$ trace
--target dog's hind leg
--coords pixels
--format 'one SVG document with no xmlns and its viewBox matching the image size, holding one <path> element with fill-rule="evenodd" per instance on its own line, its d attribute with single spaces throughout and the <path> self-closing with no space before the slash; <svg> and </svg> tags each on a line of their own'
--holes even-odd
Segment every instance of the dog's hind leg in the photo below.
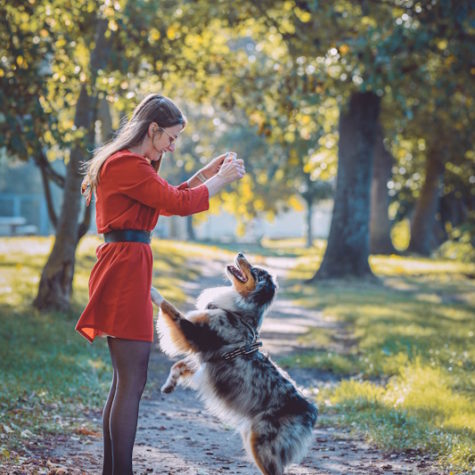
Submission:
<svg viewBox="0 0 475 475">
<path fill-rule="evenodd" d="M 284 468 L 281 457 L 277 452 L 275 445 L 275 438 L 268 434 L 260 434 L 255 431 L 251 431 L 249 435 L 249 447 L 252 458 L 263 475 L 284 475 Z"/>
<path fill-rule="evenodd" d="M 175 363 L 171 368 L 167 379 L 163 386 L 161 387 L 161 391 L 165 393 L 170 393 L 174 391 L 181 378 L 189 378 L 195 374 L 196 369 L 192 367 L 186 359 L 184 359 Z"/>
</svg>

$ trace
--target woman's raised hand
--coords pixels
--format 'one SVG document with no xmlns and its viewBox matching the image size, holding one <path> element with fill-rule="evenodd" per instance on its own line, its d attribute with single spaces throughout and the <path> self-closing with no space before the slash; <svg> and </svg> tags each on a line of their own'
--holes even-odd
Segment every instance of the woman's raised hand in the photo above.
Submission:
<svg viewBox="0 0 475 475">
<path fill-rule="evenodd" d="M 217 174 L 224 161 L 228 155 L 229 152 L 220 155 L 211 160 L 211 161 L 200 170 L 203 175 L 208 179 Z"/>
<path fill-rule="evenodd" d="M 224 180 L 223 181 L 227 184 L 240 179 L 244 176 L 245 172 L 244 161 L 236 158 L 236 154 L 233 152 L 229 152 L 226 156 L 216 175 Z"/>
<path fill-rule="evenodd" d="M 217 173 L 206 181 L 205 184 L 209 191 L 209 196 L 212 196 L 216 194 L 226 185 L 243 177 L 245 173 L 244 160 L 236 158 L 236 154 L 232 152 L 228 152 L 218 169 Z"/>
</svg>

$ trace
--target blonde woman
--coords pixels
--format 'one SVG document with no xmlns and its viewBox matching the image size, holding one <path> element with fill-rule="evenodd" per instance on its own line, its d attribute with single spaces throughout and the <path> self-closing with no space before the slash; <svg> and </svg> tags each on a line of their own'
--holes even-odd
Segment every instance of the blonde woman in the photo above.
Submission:
<svg viewBox="0 0 475 475">
<path fill-rule="evenodd" d="M 150 235 L 160 215 L 189 215 L 207 210 L 210 198 L 226 185 L 241 178 L 245 173 L 244 163 L 229 154 L 220 155 L 178 187 L 169 184 L 157 174 L 164 152 L 174 152 L 176 143 L 186 124 L 186 119 L 178 107 L 167 97 L 154 94 L 145 98 L 136 108 L 130 120 L 113 140 L 99 149 L 88 163 L 82 190 L 89 204 L 92 194 L 96 196 L 96 219 L 98 232 L 104 234 L 105 241 L 96 251 L 97 261 L 91 272 L 89 284 L 89 301 L 76 326 L 76 330 L 91 342 L 98 336 L 107 336 L 113 369 L 112 385 L 103 412 L 104 457 L 103 474 L 132 474 L 132 454 L 135 438 L 140 400 L 146 381 L 149 356 L 153 339 L 153 314 L 150 294 L 153 260 L 150 245 Z"/>
</svg>

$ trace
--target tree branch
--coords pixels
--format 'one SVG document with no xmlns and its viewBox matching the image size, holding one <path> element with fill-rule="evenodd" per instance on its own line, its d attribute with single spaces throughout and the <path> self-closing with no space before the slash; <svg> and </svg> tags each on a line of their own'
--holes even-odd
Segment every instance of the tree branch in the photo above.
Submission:
<svg viewBox="0 0 475 475">
<path fill-rule="evenodd" d="M 57 225 L 57 215 L 54 208 L 50 185 L 49 181 L 50 179 L 47 172 L 45 167 L 39 165 L 40 172 L 41 174 L 44 191 L 45 196 L 47 204 L 48 214 L 50 220 L 55 229 Z M 40 152 L 42 155 L 44 153 Z"/>
<path fill-rule="evenodd" d="M 35 163 L 40 169 L 41 173 L 46 175 L 48 179 L 52 181 L 61 188 L 64 188 L 65 177 L 52 168 L 51 164 L 42 150 L 40 149 L 37 154 L 33 155 L 33 159 Z"/>
</svg>

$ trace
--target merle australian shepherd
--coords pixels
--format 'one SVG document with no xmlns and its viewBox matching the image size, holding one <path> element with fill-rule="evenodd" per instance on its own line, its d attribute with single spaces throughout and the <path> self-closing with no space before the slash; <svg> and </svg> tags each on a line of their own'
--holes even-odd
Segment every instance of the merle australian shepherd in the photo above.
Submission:
<svg viewBox="0 0 475 475">
<path fill-rule="evenodd" d="M 167 380 L 162 388 L 163 392 L 172 392 L 178 383 L 197 389 L 209 410 L 220 418 L 240 431 L 245 448 L 263 474 L 268 475 L 282 475 L 286 466 L 299 461 L 305 454 L 312 439 L 312 430 L 317 418 L 317 408 L 304 398 L 286 373 L 258 349 L 261 345 L 258 334 L 265 313 L 273 301 L 276 290 L 276 284 L 272 276 L 264 269 L 250 265 L 244 255 L 238 254 L 233 265 L 228 265 L 225 271 L 232 285 L 204 290 L 197 302 L 197 310 L 183 315 L 152 287 L 152 300 L 161 308 L 157 325 L 161 348 L 171 357 L 180 354 L 188 356 L 173 365 Z"/>
</svg>

